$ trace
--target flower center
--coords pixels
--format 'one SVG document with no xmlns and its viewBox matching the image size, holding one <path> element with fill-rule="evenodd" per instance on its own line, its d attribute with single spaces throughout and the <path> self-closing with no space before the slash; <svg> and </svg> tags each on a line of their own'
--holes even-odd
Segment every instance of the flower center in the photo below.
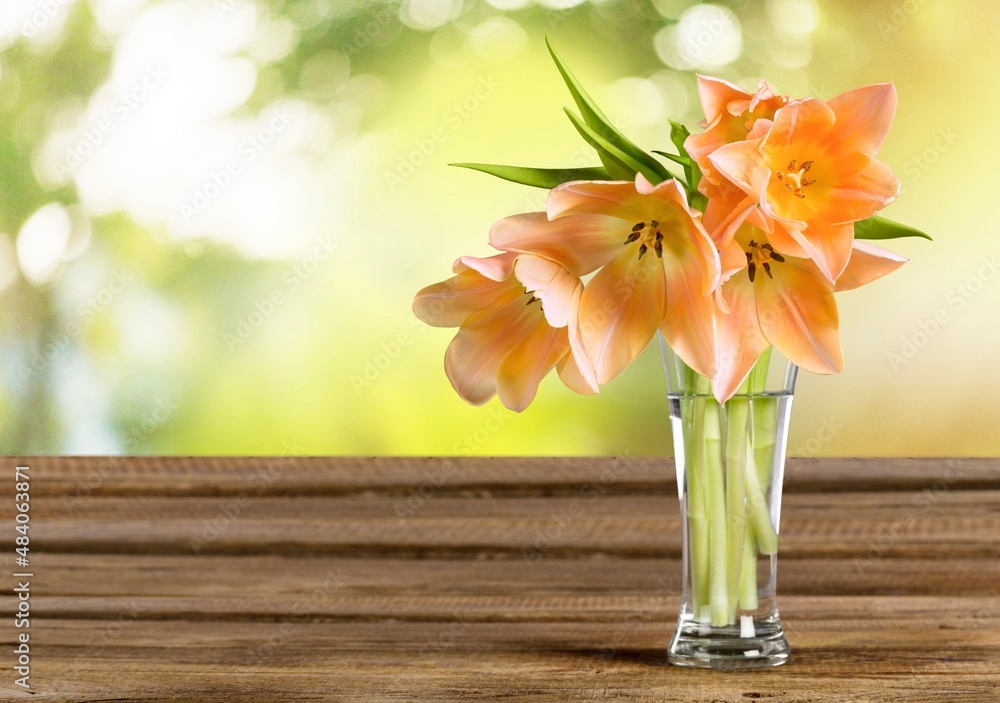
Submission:
<svg viewBox="0 0 1000 703">
<path fill-rule="evenodd" d="M 526 303 L 526 305 L 530 305 L 534 303 L 541 303 L 541 299 L 535 296 L 533 292 L 524 289 L 524 294 L 529 298 Z M 540 304 L 539 308 L 541 309 L 542 307 Z"/>
<path fill-rule="evenodd" d="M 629 245 L 639 241 L 638 256 L 640 260 L 651 247 L 654 250 L 658 258 L 662 259 L 663 253 L 663 244 L 662 246 L 663 234 L 659 229 L 660 223 L 656 220 L 651 220 L 649 223 L 643 222 L 636 223 L 632 228 L 631 232 L 623 245 Z"/>
<path fill-rule="evenodd" d="M 777 171 L 777 177 L 785 186 L 786 190 L 799 198 L 806 198 L 805 188 L 815 183 L 814 179 L 809 178 L 805 175 L 813 165 L 814 161 L 806 161 L 798 169 L 796 160 L 792 160 L 789 164 L 786 171 Z"/>
<path fill-rule="evenodd" d="M 749 248 L 746 252 L 748 276 L 751 283 L 755 280 L 756 272 L 759 267 L 763 269 L 768 278 L 773 278 L 771 267 L 771 262 L 776 262 L 783 263 L 785 260 L 783 256 L 775 251 L 770 243 L 758 244 L 753 240 L 748 243 Z"/>
</svg>

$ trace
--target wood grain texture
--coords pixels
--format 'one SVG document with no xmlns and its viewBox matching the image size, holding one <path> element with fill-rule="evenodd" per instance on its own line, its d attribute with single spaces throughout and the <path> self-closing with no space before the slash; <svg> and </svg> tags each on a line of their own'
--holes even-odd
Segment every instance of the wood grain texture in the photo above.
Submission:
<svg viewBox="0 0 1000 703">
<path fill-rule="evenodd" d="M 677 669 L 664 662 L 679 599 L 680 528 L 672 464 L 665 459 L 77 458 L 18 458 L 32 467 L 32 695 L 12 685 L 14 628 L 5 618 L 0 701 L 580 701 L 955 702 L 1000 700 L 1000 460 L 794 460 L 789 464 L 783 510 L 779 600 L 793 650 L 792 662 L 776 670 L 735 674 Z M 13 532 L 2 553 L 4 581 L 0 609 L 12 614 Z M 0 483 L 0 520 L 13 524 L 13 481 Z"/>
</svg>

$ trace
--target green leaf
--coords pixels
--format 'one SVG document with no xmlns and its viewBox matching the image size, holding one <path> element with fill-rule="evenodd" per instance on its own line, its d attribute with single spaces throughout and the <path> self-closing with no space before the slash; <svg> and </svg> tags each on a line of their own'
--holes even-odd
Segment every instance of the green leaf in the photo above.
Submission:
<svg viewBox="0 0 1000 703">
<path fill-rule="evenodd" d="M 679 155 L 657 150 L 653 150 L 653 153 L 658 154 L 686 168 L 690 165 L 691 161 L 689 157 Z"/>
<path fill-rule="evenodd" d="M 697 183 L 693 181 L 694 173 L 692 167 L 693 163 L 684 146 L 685 140 L 690 134 L 689 130 L 683 124 L 670 120 L 671 131 L 670 136 L 671 141 L 674 145 L 680 155 L 688 158 L 688 164 L 684 166 L 684 173 L 689 192 L 693 192 L 697 187 Z"/>
<path fill-rule="evenodd" d="M 586 180 L 610 180 L 611 176 L 604 167 L 582 168 L 550 169 L 471 163 L 453 163 L 452 166 L 479 171 L 505 180 L 524 185 L 547 189 L 551 189 L 569 181 Z"/>
<path fill-rule="evenodd" d="M 690 132 L 686 126 L 680 123 L 670 120 L 671 130 L 670 139 L 681 155 L 685 156 L 689 156 L 684 146 L 684 143 L 687 137 L 690 136 Z"/>
<path fill-rule="evenodd" d="M 632 161 L 643 165 L 645 169 L 635 169 L 643 172 L 654 184 L 671 177 L 670 172 L 654 158 L 627 138 L 615 127 L 594 102 L 554 49 L 550 41 L 546 37 L 546 45 L 586 124 L 601 138 L 629 157 Z M 610 172 L 614 173 L 616 164 L 609 163 L 603 153 L 602 160 Z M 653 178 L 646 174 L 654 174 Z"/>
<path fill-rule="evenodd" d="M 587 143 L 596 149 L 605 163 L 612 162 L 615 166 L 614 170 L 609 167 L 608 171 L 617 177 L 626 178 L 634 178 L 636 173 L 641 173 L 653 184 L 660 183 L 663 179 L 647 165 L 636 160 L 605 139 L 586 124 L 583 120 L 567 108 L 565 111 L 577 130 Z"/>
<path fill-rule="evenodd" d="M 918 237 L 933 241 L 928 234 L 916 229 L 879 216 L 875 216 L 855 223 L 854 228 L 855 237 L 859 239 L 872 240 L 881 240 L 908 237 Z"/>
</svg>

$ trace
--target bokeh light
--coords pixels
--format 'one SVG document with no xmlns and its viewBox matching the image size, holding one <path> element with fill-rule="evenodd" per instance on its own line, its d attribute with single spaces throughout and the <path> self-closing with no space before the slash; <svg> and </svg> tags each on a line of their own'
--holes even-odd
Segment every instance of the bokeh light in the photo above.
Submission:
<svg viewBox="0 0 1000 703">
<path fill-rule="evenodd" d="M 936 242 L 892 242 L 911 262 L 891 278 L 840 299 L 846 370 L 839 377 L 802 376 L 789 448 L 796 454 L 982 455 L 1000 452 L 993 426 L 1000 413 L 995 357 L 1000 276 L 991 275 L 997 232 L 981 208 L 992 201 L 994 70 L 1000 54 L 991 32 L 1000 20 L 1000 6 L 981 0 L 946 3 L 845 3 L 828 0 L 721 1 L 537 0 L 99 0 L 19 1 L 0 5 L 0 298 L 1 399 L 5 408 L 4 452 L 280 453 L 290 446 L 316 454 L 666 454 L 671 449 L 658 353 L 653 348 L 597 397 L 581 398 L 547 378 L 533 407 L 515 417 L 494 401 L 479 409 L 458 400 L 441 369 L 451 332 L 419 325 L 409 307 L 415 290 L 447 275 L 458 254 L 486 254 L 489 225 L 507 214 L 544 208 L 545 193 L 446 166 L 459 160 L 575 168 L 599 163 L 561 113 L 573 104 L 544 48 L 548 36 L 604 110 L 643 148 L 670 150 L 670 118 L 695 128 L 702 118 L 694 73 L 714 74 L 751 90 L 764 77 L 781 93 L 827 99 L 857 85 L 894 80 L 901 98 L 898 116 L 880 157 L 898 173 L 904 190 L 887 215 L 934 233 Z M 816 432 L 831 422 L 841 429 L 816 450 Z"/>
</svg>

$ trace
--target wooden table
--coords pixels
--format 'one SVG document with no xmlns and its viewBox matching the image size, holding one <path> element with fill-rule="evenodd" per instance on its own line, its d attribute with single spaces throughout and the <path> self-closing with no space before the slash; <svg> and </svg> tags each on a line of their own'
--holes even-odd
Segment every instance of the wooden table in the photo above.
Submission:
<svg viewBox="0 0 1000 703">
<path fill-rule="evenodd" d="M 794 651 L 791 663 L 778 669 L 738 674 L 674 668 L 664 662 L 678 604 L 679 520 L 671 462 L 663 459 L 242 459 L 238 458 L 42 459 L 9 459 L 0 510 L 5 540 L 0 700 L 71 701 L 654 701 L 751 702 L 1000 701 L 1000 460 L 802 460 L 789 462 L 782 528 L 779 603 Z M 31 465 L 31 695 L 14 686 L 14 625 L 13 467 L 17 462 Z"/>
</svg>

